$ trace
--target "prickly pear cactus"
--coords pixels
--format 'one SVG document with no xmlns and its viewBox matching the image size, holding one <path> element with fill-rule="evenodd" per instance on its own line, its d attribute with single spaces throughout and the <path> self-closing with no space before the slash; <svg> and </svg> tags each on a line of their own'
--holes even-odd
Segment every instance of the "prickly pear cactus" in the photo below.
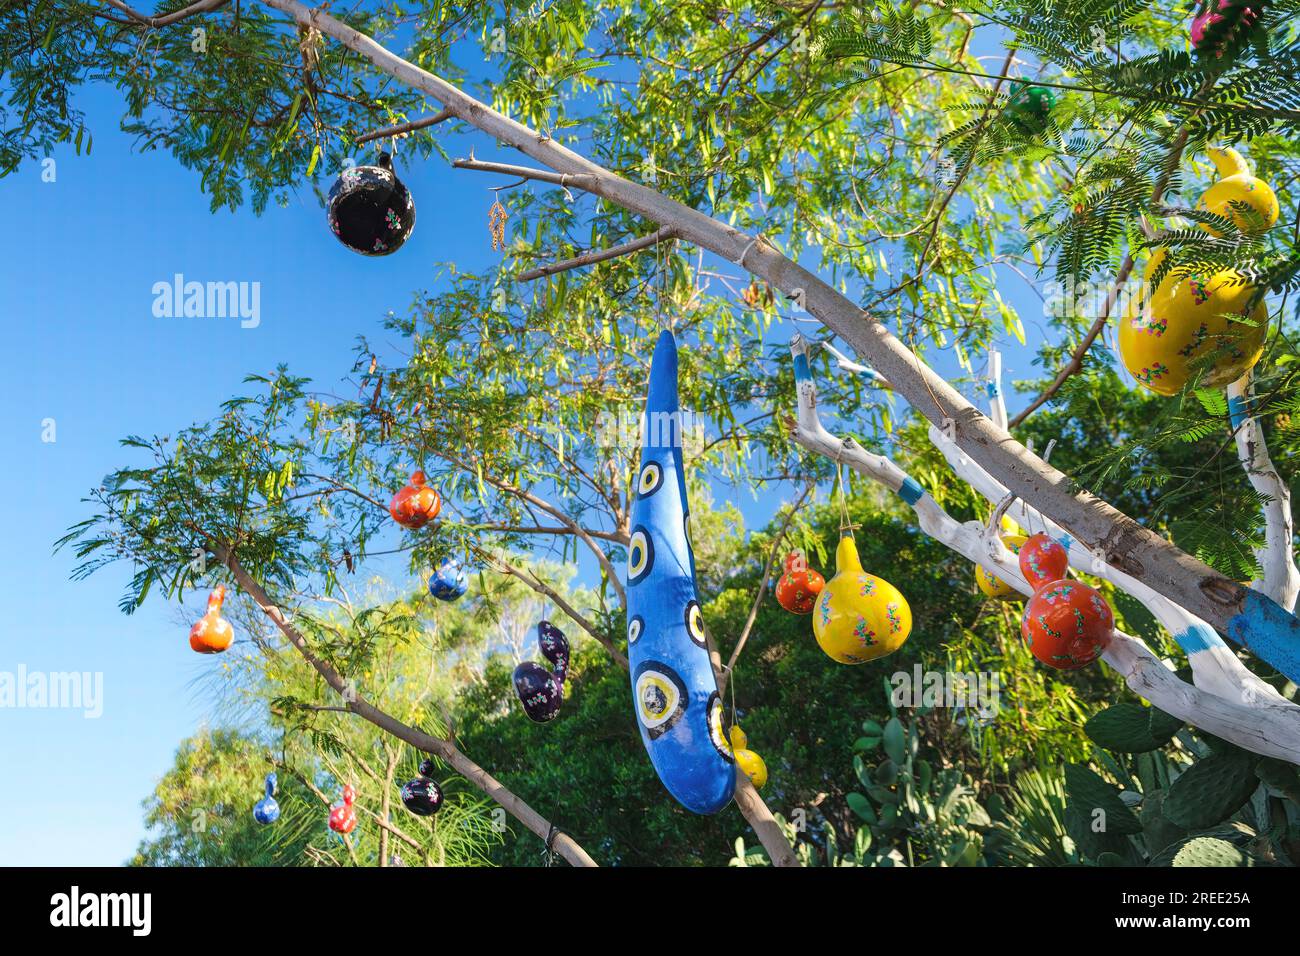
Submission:
<svg viewBox="0 0 1300 956">
<path fill-rule="evenodd" d="M 1108 750 L 1124 753 L 1141 753 L 1156 750 L 1166 745 L 1183 725 L 1181 721 L 1155 708 L 1133 703 L 1119 703 L 1097 713 L 1084 724 L 1085 733 L 1098 745 Z"/>
<path fill-rule="evenodd" d="M 1294 865 L 1300 862 L 1300 772 L 1291 764 L 1257 756 L 1211 735 L 1185 728 L 1180 720 L 1151 707 L 1125 701 L 1103 710 L 1086 722 L 1085 731 L 1098 747 L 1094 768 L 1077 763 L 1064 767 L 1065 810 L 1062 818 L 1069 838 L 1083 864 L 1099 866 L 1203 866 Z M 1176 735 L 1179 743 L 1175 749 L 1165 749 Z"/>
<path fill-rule="evenodd" d="M 1178 850 L 1173 859 L 1172 866 L 1177 867 L 1238 867 L 1253 866 L 1253 861 L 1236 846 L 1225 840 L 1208 837 L 1200 837 L 1188 841 Z"/>
<path fill-rule="evenodd" d="M 1163 812 L 1170 821 L 1189 830 L 1199 830 L 1222 822 L 1248 802 L 1260 782 L 1253 770 L 1258 758 L 1240 751 L 1236 753 L 1216 753 L 1192 765 L 1171 786 L 1165 798 Z"/>
</svg>

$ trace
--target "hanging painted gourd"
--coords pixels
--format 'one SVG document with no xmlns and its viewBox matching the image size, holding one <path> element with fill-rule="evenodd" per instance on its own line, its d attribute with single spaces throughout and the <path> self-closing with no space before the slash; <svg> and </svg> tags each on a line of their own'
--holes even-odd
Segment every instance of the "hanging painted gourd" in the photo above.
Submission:
<svg viewBox="0 0 1300 956">
<path fill-rule="evenodd" d="M 807 561 L 802 551 L 794 551 L 785 558 L 782 574 L 775 584 L 775 598 L 782 608 L 796 614 L 808 614 L 812 612 L 817 596 L 821 591 L 825 583 L 821 574 L 808 567 Z"/>
<path fill-rule="evenodd" d="M 1207 154 L 1215 166 L 1220 178 L 1206 190 L 1196 207 L 1226 218 L 1231 218 L 1241 231 L 1249 233 L 1261 233 L 1276 224 L 1280 214 L 1280 206 L 1275 194 L 1266 182 L 1253 175 L 1243 157 L 1235 149 L 1208 147 Z M 1250 209 L 1254 215 L 1245 215 L 1239 207 L 1243 205 Z M 1203 223 L 1203 228 L 1215 235 L 1220 233 Z"/>
<path fill-rule="evenodd" d="M 1049 87 L 1014 81 L 1011 87 L 1007 108 L 1007 114 L 1013 124 L 1023 132 L 1029 135 L 1038 135 L 1047 129 L 1050 114 L 1056 103 L 1055 95 Z"/>
<path fill-rule="evenodd" d="M 987 571 L 980 565 L 975 566 L 975 578 L 979 590 L 987 596 L 996 599 L 1018 600 L 1021 596 L 1019 592 L 1009 584 Z M 1000 536 L 1002 543 L 1014 553 L 1018 553 L 1021 546 L 1025 543 L 1026 539 L 1023 535 L 1005 534 Z"/>
<path fill-rule="evenodd" d="M 1179 275 L 1171 268 L 1143 306 L 1139 296 L 1134 296 L 1119 326 L 1119 352 L 1128 371 L 1146 388 L 1166 397 L 1177 393 L 1197 371 L 1201 371 L 1200 386 L 1215 387 L 1234 382 L 1260 359 L 1268 324 L 1268 310 L 1262 300 L 1249 310 L 1254 291 L 1246 276 L 1234 269 L 1225 269 L 1207 277 L 1196 273 Z M 1153 255 L 1145 268 L 1144 283 L 1148 284 L 1167 254 L 1162 248 Z M 1235 321 L 1234 316 L 1246 317 L 1249 312 L 1249 321 Z"/>
<path fill-rule="evenodd" d="M 822 591 L 813 616 L 814 635 L 823 651 L 838 663 L 859 664 L 883 657 L 897 650 L 909 637 L 912 625 L 910 608 L 904 596 L 891 584 L 863 570 L 852 534 L 847 531 L 842 534 L 836 553 L 836 573 Z"/>
<path fill-rule="evenodd" d="M 1199 13 L 1192 21 L 1190 32 L 1193 49 L 1199 54 L 1220 57 L 1246 39 L 1262 14 L 1265 4 L 1262 0 L 1203 0 Z"/>
<path fill-rule="evenodd" d="M 737 765 L 748 778 L 756 790 L 762 789 L 768 778 L 768 772 L 765 763 L 759 754 L 749 749 L 747 736 L 738 725 L 733 725 L 730 729 L 730 743 L 733 755 Z"/>
<path fill-rule="evenodd" d="M 675 338 L 667 329 L 660 334 L 652 360 L 643 427 L 643 445 L 631 516 L 632 531 L 627 567 L 628 653 L 634 708 L 643 743 L 662 783 L 675 799 L 693 813 L 716 813 L 732 799 L 735 782 L 733 759 L 723 729 L 723 709 L 709 655 L 700 606 L 697 599 L 694 560 L 690 544 L 678 393 L 678 356 Z"/>
<path fill-rule="evenodd" d="M 549 672 L 534 662 L 529 661 L 521 662 L 513 672 L 514 688 L 526 714 L 534 722 L 543 723 L 551 721 L 558 715 L 563 697 L 563 685 L 566 678 L 570 652 L 569 642 L 559 629 L 544 619 L 538 626 L 539 647 L 544 658 L 551 663 L 553 670 Z"/>
<path fill-rule="evenodd" d="M 332 231 L 342 243 L 357 252 L 369 256 L 384 256 L 396 251 L 411 235 L 415 222 L 415 206 L 410 193 L 394 172 L 391 155 L 381 152 L 376 165 L 351 166 L 343 171 L 331 188 L 327 202 L 327 220 Z"/>
<path fill-rule="evenodd" d="M 428 588 L 431 595 L 438 600 L 447 601 L 455 601 L 466 593 L 468 586 L 467 576 L 461 563 L 453 557 L 449 556 L 441 561 L 429 581 Z"/>
<path fill-rule="evenodd" d="M 225 586 L 218 586 L 210 594 L 207 606 L 207 612 L 191 628 L 189 638 L 191 649 L 197 652 L 207 654 L 224 652 L 233 642 L 233 628 L 220 614 L 226 591 Z"/>
<path fill-rule="evenodd" d="M 257 823 L 265 825 L 273 823 L 280 817 L 280 807 L 274 797 L 277 785 L 277 778 L 275 772 L 266 774 L 265 783 L 265 796 L 255 804 L 253 810 L 253 817 Z"/>
<path fill-rule="evenodd" d="M 342 805 L 331 808 L 328 818 L 328 826 L 333 831 L 344 834 L 350 833 L 355 829 L 357 818 L 354 805 L 356 797 L 356 793 L 353 787 L 349 784 L 344 786 L 342 793 Z"/>
<path fill-rule="evenodd" d="M 439 514 L 441 501 L 437 491 L 426 484 L 424 471 L 418 470 L 411 473 L 409 484 L 397 492 L 391 500 L 389 507 L 390 514 L 397 523 L 408 530 L 418 530 Z"/>
<path fill-rule="evenodd" d="M 436 768 L 432 760 L 426 758 L 419 764 L 419 776 L 402 785 L 400 795 L 404 806 L 412 813 L 419 816 L 431 816 L 441 808 L 443 803 L 443 795 L 439 786 L 432 778 Z"/>
<path fill-rule="evenodd" d="M 1041 532 L 1030 537 L 1020 549 L 1019 564 L 1023 575 L 1035 592 L 1026 604 L 1022 620 L 1022 635 L 1034 656 L 1043 663 L 1056 669 L 1069 670 L 1084 667 L 1097 659 L 1111 641 L 1113 634 L 1113 614 L 1107 602 L 1096 590 L 1078 581 L 1066 578 L 1069 568 L 1068 554 L 1063 545 Z"/>
</svg>

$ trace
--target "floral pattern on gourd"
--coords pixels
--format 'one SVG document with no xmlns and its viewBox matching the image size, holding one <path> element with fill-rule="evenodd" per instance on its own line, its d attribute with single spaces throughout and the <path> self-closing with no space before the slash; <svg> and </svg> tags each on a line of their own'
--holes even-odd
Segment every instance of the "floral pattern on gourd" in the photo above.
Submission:
<svg viewBox="0 0 1300 956">
<path fill-rule="evenodd" d="M 1022 546 L 1019 558 L 1021 570 L 1035 594 L 1027 601 L 1021 625 L 1022 636 L 1031 652 L 1039 661 L 1057 669 L 1072 669 L 1084 666 L 1096 660 L 1110 643 L 1113 635 L 1113 615 L 1109 606 L 1095 590 L 1079 581 L 1065 578 L 1069 572 L 1069 556 L 1064 546 L 1045 534 L 1035 534 Z"/>
<path fill-rule="evenodd" d="M 813 622 L 814 636 L 822 650 L 835 661 L 844 664 L 858 664 L 878 659 L 898 649 L 908 638 L 912 625 L 910 609 L 904 596 L 886 580 L 868 573 L 863 569 L 851 535 L 845 534 L 837 547 L 836 556 L 837 573 L 825 587 L 817 604 Z"/>
</svg>

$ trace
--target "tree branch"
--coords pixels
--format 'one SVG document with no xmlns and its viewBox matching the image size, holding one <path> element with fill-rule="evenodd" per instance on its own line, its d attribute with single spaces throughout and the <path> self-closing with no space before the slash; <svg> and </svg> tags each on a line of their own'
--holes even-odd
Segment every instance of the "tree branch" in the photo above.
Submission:
<svg viewBox="0 0 1300 956">
<path fill-rule="evenodd" d="M 573 258 L 545 265 L 534 269 L 521 272 L 516 275 L 516 281 L 524 282 L 597 263 L 621 256 L 628 255 L 670 239 L 676 234 L 670 227 L 664 227 L 646 236 L 607 249 L 590 251 Z"/>
<path fill-rule="evenodd" d="M 1251 751 L 1300 764 L 1300 709 L 1260 682 L 1272 695 L 1247 693 L 1239 682 L 1234 697 L 1225 697 L 1181 681 L 1138 639 L 1117 631 L 1102 658 L 1125 678 L 1129 688 L 1165 711 Z M 850 467 L 895 492 L 915 510 L 921 530 L 1026 595 L 1033 593 L 1020 571 L 1017 559 L 997 538 L 987 539 L 979 522 L 958 523 L 892 461 L 866 452 L 851 439 L 838 440 L 821 425 L 816 410 L 816 391 L 806 363 L 806 343 L 800 340 L 790 344 L 795 357 L 799 415 L 792 433 L 795 443 Z"/>
<path fill-rule="evenodd" d="M 423 752 L 438 756 L 543 840 L 552 839 L 552 847 L 574 866 L 597 866 L 584 849 L 565 833 L 556 831 L 552 824 L 465 755 L 450 740 L 441 740 L 407 725 L 369 703 L 347 683 L 331 664 L 315 655 L 300 632 L 287 620 L 285 615 L 224 545 L 213 543 L 213 549 L 221 563 L 228 568 L 241 588 L 250 596 L 306 660 L 335 691 L 346 697 L 355 696 L 347 702 L 350 711 Z"/>
<path fill-rule="evenodd" d="M 1265 545 L 1255 551 L 1263 577 L 1252 585 L 1286 609 L 1294 609 L 1300 589 L 1300 573 L 1294 559 L 1294 530 L 1289 487 L 1278 473 L 1272 461 L 1261 425 L 1251 407 L 1254 396 L 1252 372 L 1248 371 L 1240 380 L 1228 386 L 1227 394 L 1238 457 L 1254 490 L 1265 499 L 1262 508 L 1265 525 Z"/>
<path fill-rule="evenodd" d="M 478 557 L 487 564 L 500 572 L 514 577 L 536 592 L 543 595 L 556 604 L 563 612 L 589 635 L 606 649 L 621 668 L 627 671 L 628 665 L 626 657 L 621 653 L 608 637 L 570 604 L 554 589 L 538 578 L 536 574 L 519 569 L 503 558 L 493 555 L 484 549 L 472 545 L 471 548 Z"/>
<path fill-rule="evenodd" d="M 443 109 L 433 115 L 419 119 L 375 130 L 359 137 L 354 141 L 355 145 L 360 145 L 377 139 L 400 136 L 441 123 L 453 117 L 451 110 Z"/>
<path fill-rule="evenodd" d="M 725 694 L 726 687 L 738 659 L 752 631 L 758 612 L 767 590 L 767 586 L 779 557 L 781 547 L 797 512 L 815 486 L 810 480 L 800 496 L 789 508 L 782 525 L 771 545 L 763 576 L 757 589 L 745 624 L 734 648 L 725 666 L 718 677 L 720 695 Z"/>
<path fill-rule="evenodd" d="M 147 16 L 136 11 L 121 0 L 105 0 L 109 5 L 120 11 L 138 23 L 153 28 L 161 28 L 199 14 L 213 11 L 225 5 L 230 0 L 199 0 L 177 11 L 161 16 Z"/>
<path fill-rule="evenodd" d="M 1044 463 L 976 410 L 956 389 L 922 362 L 878 320 L 870 316 L 826 282 L 765 243 L 649 188 L 622 178 L 480 102 L 452 84 L 402 59 L 359 31 L 296 0 L 262 0 L 303 25 L 314 27 L 370 60 L 380 70 L 429 95 L 460 118 L 555 170 L 554 181 L 572 182 L 660 225 L 673 227 L 681 238 L 729 259 L 791 297 L 801 290 L 806 309 L 871 363 L 917 411 L 935 424 L 950 425 L 954 441 L 993 476 L 1021 497 L 1030 500 L 1076 538 L 1105 553 L 1106 559 L 1259 653 L 1283 660 L 1282 669 L 1300 678 L 1300 621 L 1265 597 L 1224 576 L 1091 494 L 1075 491 L 1068 477 Z"/>
</svg>

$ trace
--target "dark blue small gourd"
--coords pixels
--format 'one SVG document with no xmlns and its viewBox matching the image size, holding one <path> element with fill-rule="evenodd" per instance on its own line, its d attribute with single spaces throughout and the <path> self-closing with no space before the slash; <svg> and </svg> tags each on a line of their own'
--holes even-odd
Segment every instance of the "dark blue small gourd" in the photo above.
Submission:
<svg viewBox="0 0 1300 956">
<path fill-rule="evenodd" d="M 538 640 L 542 656 L 553 666 L 550 672 L 532 661 L 522 662 L 516 667 L 513 674 L 514 688 L 526 714 L 534 722 L 543 723 L 551 721 L 558 715 L 563 695 L 563 685 L 566 678 L 570 652 L 568 641 L 559 629 L 547 621 L 541 621 L 538 626 Z"/>
<path fill-rule="evenodd" d="M 272 771 L 265 777 L 265 796 L 254 805 L 253 814 L 255 821 L 264 825 L 274 823 L 280 817 L 280 807 L 274 797 L 277 784 L 277 775 Z"/>
<path fill-rule="evenodd" d="M 438 812 L 443 803 L 443 794 L 438 784 L 431 778 L 436 768 L 430 758 L 426 758 L 419 765 L 419 777 L 405 783 L 401 788 L 400 797 L 405 807 L 412 813 L 419 816 L 430 816 Z"/>
</svg>

